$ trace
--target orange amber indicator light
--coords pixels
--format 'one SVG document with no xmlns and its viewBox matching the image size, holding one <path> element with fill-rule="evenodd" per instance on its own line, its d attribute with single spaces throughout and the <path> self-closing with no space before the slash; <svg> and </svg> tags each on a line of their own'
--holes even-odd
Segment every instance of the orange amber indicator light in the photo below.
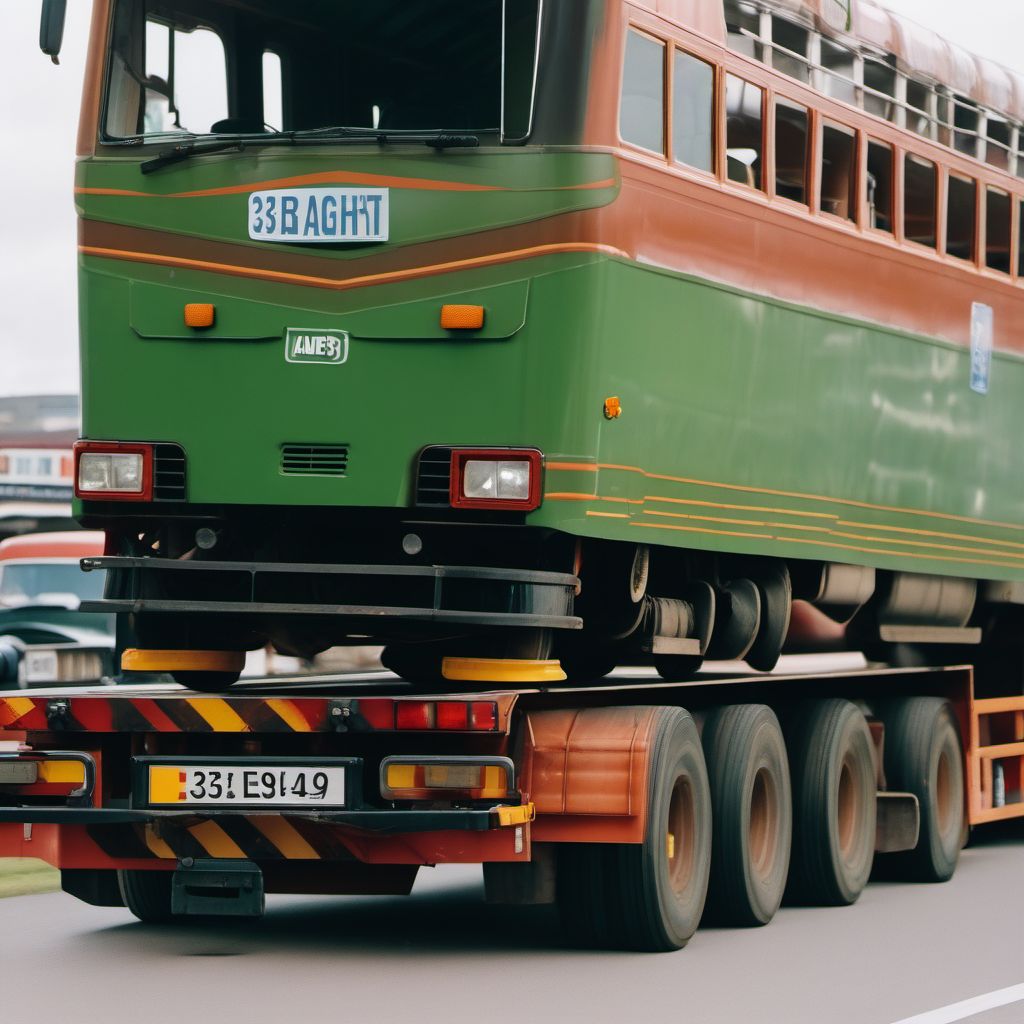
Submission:
<svg viewBox="0 0 1024 1024">
<path fill-rule="evenodd" d="M 191 303 L 184 306 L 184 317 L 185 325 L 190 328 L 208 328 L 214 326 L 216 311 L 214 304 L 210 303 Z"/>
<path fill-rule="evenodd" d="M 449 330 L 479 330 L 484 326 L 485 316 L 485 310 L 483 306 L 469 305 L 454 305 L 448 304 L 441 307 L 441 328 Z"/>
</svg>

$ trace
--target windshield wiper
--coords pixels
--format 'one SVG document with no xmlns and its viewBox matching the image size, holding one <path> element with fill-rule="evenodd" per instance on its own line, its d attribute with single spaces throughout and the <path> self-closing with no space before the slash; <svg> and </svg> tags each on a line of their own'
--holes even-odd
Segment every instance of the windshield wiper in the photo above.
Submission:
<svg viewBox="0 0 1024 1024">
<path fill-rule="evenodd" d="M 166 150 L 153 159 L 143 162 L 140 166 L 141 173 L 149 174 L 176 163 L 184 161 L 194 156 L 236 150 L 243 151 L 247 144 L 246 140 L 239 139 L 199 142 L 193 139 L 179 144 L 170 149 Z"/>
<path fill-rule="evenodd" d="M 327 141 L 375 141 L 380 144 L 405 143 L 423 144 L 436 149 L 459 148 L 477 148 L 480 143 L 478 134 L 437 130 L 420 130 L 365 128 L 337 126 L 283 133 L 288 136 L 297 144 L 317 144 Z"/>
<path fill-rule="evenodd" d="M 424 132 L 384 131 L 377 129 L 335 127 L 291 132 L 282 132 L 228 139 L 214 139 L 207 141 L 192 139 L 182 142 L 140 165 L 141 174 L 150 174 L 168 166 L 202 155 L 236 150 L 240 152 L 251 146 L 276 145 L 321 145 L 325 143 L 355 143 L 376 142 L 381 145 L 404 142 L 424 145 L 439 150 L 457 148 L 478 148 L 480 141 L 478 135 L 436 131 Z"/>
</svg>

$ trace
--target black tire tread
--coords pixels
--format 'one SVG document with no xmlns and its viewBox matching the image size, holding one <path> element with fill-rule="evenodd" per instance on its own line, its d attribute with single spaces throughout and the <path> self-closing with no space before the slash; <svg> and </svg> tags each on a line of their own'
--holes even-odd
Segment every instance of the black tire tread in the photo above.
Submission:
<svg viewBox="0 0 1024 1024">
<path fill-rule="evenodd" d="M 558 901 L 564 927 L 572 942 L 585 947 L 656 952 L 665 952 L 682 948 L 693 934 L 703 910 L 710 864 L 710 795 L 704 770 L 693 779 L 695 810 L 699 821 L 702 815 L 706 847 L 698 858 L 695 914 L 687 934 L 673 933 L 661 908 L 658 883 L 659 859 L 652 850 L 662 839 L 649 835 L 655 813 L 665 795 L 660 788 L 671 784 L 665 779 L 675 765 L 680 743 L 692 745 L 703 768 L 703 758 L 696 726 L 689 714 L 679 708 L 657 708 L 649 775 L 648 834 L 643 844 L 573 844 L 561 848 L 558 872 Z"/>
<path fill-rule="evenodd" d="M 839 906 L 855 903 L 870 875 L 870 866 L 847 887 L 838 876 L 839 869 L 834 860 L 828 823 L 823 821 L 823 807 L 827 805 L 827 792 L 832 746 L 844 728 L 844 722 L 852 715 L 858 716 L 869 746 L 871 742 L 866 722 L 855 705 L 844 699 L 830 698 L 808 702 L 796 709 L 787 722 L 787 742 L 790 752 L 793 793 L 794 828 L 790 875 L 786 891 L 786 902 L 806 905 Z M 873 845 L 874 833 L 874 811 L 870 829 Z"/>
<path fill-rule="evenodd" d="M 887 786 L 894 791 L 910 792 L 918 797 L 921 816 L 920 838 L 915 850 L 885 856 L 886 875 L 922 882 L 946 882 L 954 875 L 959 858 L 963 821 L 957 826 L 958 838 L 952 851 L 943 851 L 933 818 L 933 810 L 929 798 L 931 793 L 930 762 L 933 744 L 945 720 L 952 728 L 957 740 L 961 793 L 964 793 L 962 739 L 955 714 L 949 702 L 941 697 L 915 697 L 891 702 L 880 710 L 885 726 L 885 770 Z"/>
<path fill-rule="evenodd" d="M 750 927 L 768 924 L 778 907 L 787 876 L 792 832 L 792 798 L 788 766 L 782 730 L 775 713 L 765 705 L 727 705 L 713 711 L 706 720 L 702 737 L 708 769 L 713 811 L 713 839 L 711 875 L 708 899 L 708 918 L 716 924 Z M 777 729 L 782 759 L 777 785 L 782 812 L 783 847 L 778 855 L 786 864 L 781 869 L 780 889 L 774 907 L 761 907 L 752 891 L 754 883 L 748 876 L 747 847 L 739 830 L 749 826 L 749 798 L 746 788 L 749 761 L 759 730 L 765 727 Z"/>
<path fill-rule="evenodd" d="M 164 924 L 176 920 L 171 910 L 171 893 L 172 871 L 118 870 L 118 884 L 124 904 L 134 916 L 144 923 Z"/>
</svg>

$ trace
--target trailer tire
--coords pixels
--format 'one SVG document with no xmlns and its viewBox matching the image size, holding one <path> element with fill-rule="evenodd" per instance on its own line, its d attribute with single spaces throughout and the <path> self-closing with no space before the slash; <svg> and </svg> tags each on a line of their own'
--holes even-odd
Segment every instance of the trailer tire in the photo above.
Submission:
<svg viewBox="0 0 1024 1024">
<path fill-rule="evenodd" d="M 683 948 L 696 930 L 703 912 L 709 876 L 712 834 L 711 803 L 705 762 L 697 729 L 690 714 L 678 708 L 657 708 L 650 757 L 646 834 L 641 844 L 571 844 L 561 848 L 558 869 L 558 899 L 562 920 L 573 942 L 586 946 L 662 953 Z"/>
<path fill-rule="evenodd" d="M 842 699 L 822 699 L 797 707 L 787 721 L 786 735 L 793 783 L 794 830 L 789 883 L 786 890 L 787 902 L 806 905 L 842 906 L 855 903 L 869 880 L 874 857 L 877 812 L 876 779 L 873 742 L 865 717 L 853 703 Z"/>
<path fill-rule="evenodd" d="M 118 870 L 118 884 L 124 904 L 132 914 L 142 922 L 154 924 L 168 923 L 175 919 L 171 909 L 171 897 L 173 872 L 164 870 Z"/>
<path fill-rule="evenodd" d="M 937 697 L 913 697 L 893 702 L 878 709 L 885 726 L 884 760 L 887 785 L 892 790 L 912 793 L 918 797 L 920 808 L 920 834 L 915 850 L 885 856 L 886 872 L 908 880 L 927 882 L 949 881 L 956 869 L 962 844 L 965 821 L 963 750 L 959 727 L 952 707 L 948 701 Z"/>
<path fill-rule="evenodd" d="M 787 882 L 792 838 L 792 795 L 785 739 L 775 713 L 764 705 L 736 705 L 715 709 L 705 723 L 702 739 L 708 767 L 713 817 L 713 843 L 707 917 L 716 924 L 755 927 L 769 923 L 779 908 Z"/>
</svg>

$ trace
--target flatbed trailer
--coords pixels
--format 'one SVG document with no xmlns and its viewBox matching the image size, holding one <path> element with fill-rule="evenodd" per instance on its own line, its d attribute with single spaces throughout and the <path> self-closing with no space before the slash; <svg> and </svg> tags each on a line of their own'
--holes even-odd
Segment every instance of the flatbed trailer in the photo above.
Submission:
<svg viewBox="0 0 1024 1024">
<path fill-rule="evenodd" d="M 765 924 L 785 892 L 797 902 L 850 903 L 860 894 L 876 852 L 920 878 L 935 877 L 936 858 L 920 852 L 954 828 L 953 865 L 969 826 L 1024 815 L 1020 780 L 1024 754 L 1024 698 L 975 699 L 971 668 L 878 669 L 840 660 L 790 658 L 776 674 L 705 673 L 689 683 L 666 683 L 637 674 L 598 685 L 423 694 L 386 675 L 306 682 L 244 684 L 223 697 L 158 686 L 0 694 L 0 856 L 37 857 L 61 869 L 64 890 L 97 906 L 126 905 L 144 920 L 170 920 L 182 914 L 260 914 L 266 893 L 408 894 L 420 867 L 450 863 L 482 863 L 489 901 L 527 904 L 558 902 L 570 934 L 585 944 L 646 949 L 676 948 L 686 942 L 702 916 L 709 882 L 714 919 Z M 959 758 L 916 780 L 886 778 L 900 758 L 885 745 L 895 709 L 951 708 Z M 870 800 L 858 790 L 856 744 L 823 744 L 822 708 L 831 708 L 834 722 L 850 707 L 869 725 Z M 772 763 L 770 746 L 728 722 L 772 722 L 782 722 L 783 762 Z M 800 734 L 809 712 L 818 725 Z"/>
</svg>

